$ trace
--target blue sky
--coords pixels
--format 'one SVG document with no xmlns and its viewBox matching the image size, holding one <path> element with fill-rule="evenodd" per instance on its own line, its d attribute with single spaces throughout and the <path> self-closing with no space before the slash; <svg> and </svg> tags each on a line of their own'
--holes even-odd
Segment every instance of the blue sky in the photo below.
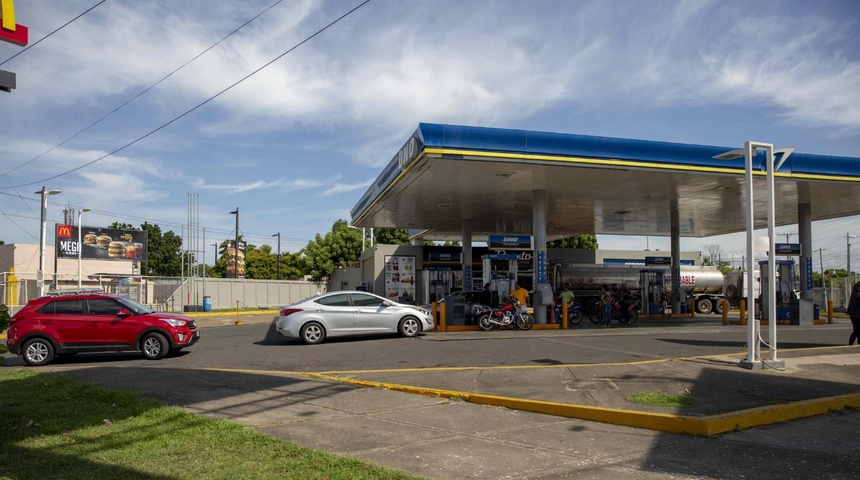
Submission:
<svg viewBox="0 0 860 480">
<path fill-rule="evenodd" d="M 284 54 L 362 1 L 190 0 L 109 0 L 15 1 L 17 22 L 30 28 L 30 50 L 0 41 L 0 69 L 17 72 L 18 89 L 0 96 L 0 238 L 8 243 L 39 243 L 39 188 L 63 190 L 49 199 L 48 222 L 62 222 L 64 207 L 93 209 L 84 215 L 84 225 L 107 226 L 116 220 L 137 226 L 146 220 L 178 233 L 188 219 L 188 194 L 198 196 L 199 225 L 206 228 L 206 244 L 233 237 L 235 217 L 227 212 L 240 208 L 240 232 L 250 243 L 276 245 L 273 234 L 280 231 L 282 251 L 299 251 L 318 233 L 326 233 L 337 219 L 350 220 L 349 211 L 421 121 L 741 147 L 747 139 L 808 153 L 860 156 L 860 1 L 786 1 L 705 0 L 431 1 L 373 0 L 307 42 Z M 824 268 L 845 268 L 847 234 L 860 235 L 860 216 L 814 223 L 814 248 L 823 248 Z M 601 248 L 669 250 L 669 238 L 599 237 Z M 681 241 L 685 251 L 716 243 L 739 261 L 745 249 L 744 234 Z M 276 2 L 271 9 L 186 66 L 179 68 Z M 150 87 L 149 91 L 71 140 L 67 139 Z M 796 226 L 777 227 L 778 241 L 797 241 Z M 98 3 L 94 9 L 37 44 L 33 44 Z M 229 90 L 224 90 L 281 55 L 279 59 Z M 860 267 L 860 244 L 852 250 L 852 264 Z"/>
</svg>

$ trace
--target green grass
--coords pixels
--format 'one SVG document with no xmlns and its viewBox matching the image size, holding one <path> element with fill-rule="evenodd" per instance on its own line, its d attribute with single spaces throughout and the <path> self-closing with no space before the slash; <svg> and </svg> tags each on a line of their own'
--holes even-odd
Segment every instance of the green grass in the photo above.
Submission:
<svg viewBox="0 0 860 480">
<path fill-rule="evenodd" d="M 114 391 L 76 382 L 66 376 L 41 373 L 28 369 L 4 369 L 0 372 L 0 479 L 85 479 L 96 478 L 155 479 L 413 479 L 417 477 L 348 458 L 316 451 L 256 432 L 249 428 L 224 420 L 215 420 L 188 413 L 177 407 L 166 407 L 128 392 Z"/>
<path fill-rule="evenodd" d="M 625 399 L 630 402 L 647 405 L 669 407 L 676 408 L 693 407 L 700 403 L 687 393 L 677 395 L 658 392 L 637 392 L 626 397 Z"/>
</svg>

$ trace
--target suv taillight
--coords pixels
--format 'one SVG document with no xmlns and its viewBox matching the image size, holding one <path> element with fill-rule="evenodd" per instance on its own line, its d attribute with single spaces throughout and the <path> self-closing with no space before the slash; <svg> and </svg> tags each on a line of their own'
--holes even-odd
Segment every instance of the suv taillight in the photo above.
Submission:
<svg viewBox="0 0 860 480">
<path fill-rule="evenodd" d="M 283 316 L 287 316 L 293 313 L 299 312 L 303 310 L 302 309 L 290 308 L 285 308 L 280 311 L 280 315 Z"/>
</svg>

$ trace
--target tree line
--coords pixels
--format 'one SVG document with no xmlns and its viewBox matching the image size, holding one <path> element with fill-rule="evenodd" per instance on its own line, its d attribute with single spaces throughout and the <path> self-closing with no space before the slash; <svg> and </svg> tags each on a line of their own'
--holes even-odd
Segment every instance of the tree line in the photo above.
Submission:
<svg viewBox="0 0 860 480">
<path fill-rule="evenodd" d="M 277 254 L 269 244 L 257 245 L 246 243 L 244 277 L 252 279 L 267 279 L 298 280 L 308 278 L 315 281 L 327 279 L 336 268 L 358 267 L 362 248 L 362 231 L 350 227 L 347 221 L 339 219 L 333 225 L 330 231 L 324 234 L 318 234 L 299 252 L 281 252 L 279 260 Z M 182 250 L 182 238 L 172 231 L 163 232 L 160 226 L 144 222 L 139 229 L 147 232 L 147 260 L 141 263 L 140 269 L 141 275 L 150 276 L 179 277 L 193 266 L 197 273 L 212 278 L 226 278 L 227 260 L 224 252 L 233 243 L 227 240 L 220 243 L 218 257 L 213 265 L 200 264 L 194 253 Z M 409 245 L 408 229 L 376 228 L 373 232 L 373 244 Z M 581 235 L 547 243 L 549 248 L 597 248 L 596 235 Z M 128 230 L 135 229 L 131 224 L 115 222 L 109 228 Z M 459 242 L 447 242 L 443 245 L 459 245 Z M 239 239 L 242 244 L 244 240 L 240 235 Z M 424 243 L 434 245 L 434 241 Z"/>
</svg>

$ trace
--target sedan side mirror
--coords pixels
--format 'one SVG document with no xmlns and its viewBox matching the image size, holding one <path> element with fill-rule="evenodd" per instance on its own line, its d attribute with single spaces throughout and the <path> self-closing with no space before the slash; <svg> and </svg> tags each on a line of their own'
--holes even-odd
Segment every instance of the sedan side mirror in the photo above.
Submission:
<svg viewBox="0 0 860 480">
<path fill-rule="evenodd" d="M 119 309 L 116 314 L 118 317 L 122 317 L 124 318 L 132 315 L 130 311 L 126 309 Z"/>
</svg>

